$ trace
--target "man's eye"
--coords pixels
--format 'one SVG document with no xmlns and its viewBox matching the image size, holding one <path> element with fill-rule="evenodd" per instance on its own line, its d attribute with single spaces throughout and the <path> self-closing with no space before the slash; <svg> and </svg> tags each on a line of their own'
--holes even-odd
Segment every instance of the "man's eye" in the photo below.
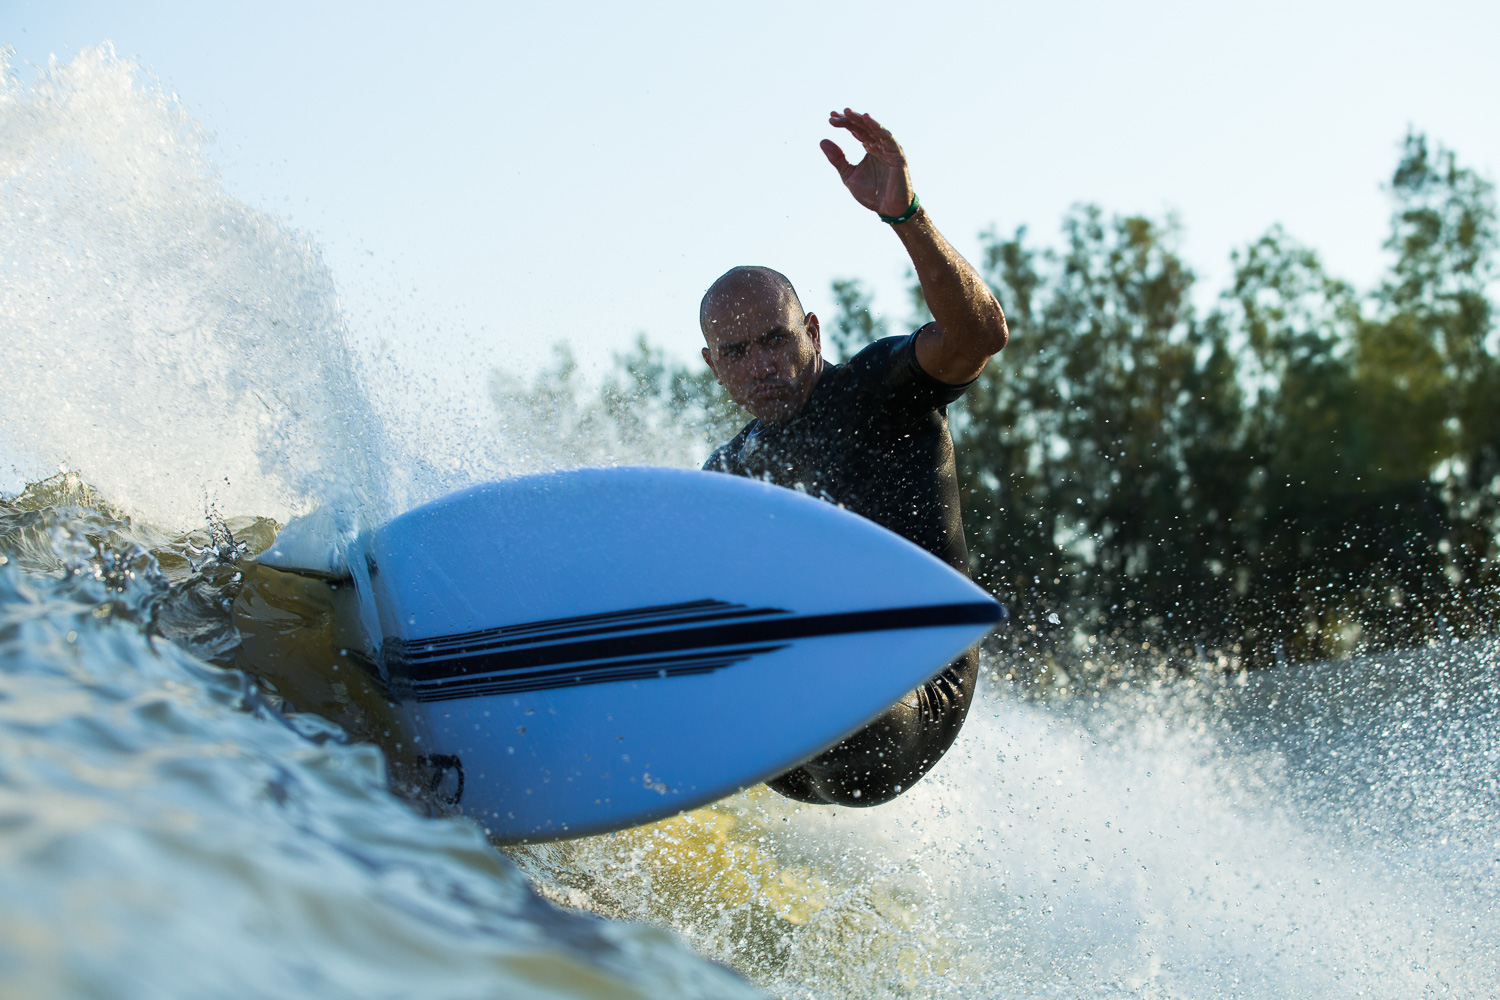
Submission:
<svg viewBox="0 0 1500 1000">
<path fill-rule="evenodd" d="M 738 358 L 743 357 L 745 353 L 745 349 L 743 345 L 731 345 L 723 348 L 721 353 L 728 358 Z"/>
</svg>

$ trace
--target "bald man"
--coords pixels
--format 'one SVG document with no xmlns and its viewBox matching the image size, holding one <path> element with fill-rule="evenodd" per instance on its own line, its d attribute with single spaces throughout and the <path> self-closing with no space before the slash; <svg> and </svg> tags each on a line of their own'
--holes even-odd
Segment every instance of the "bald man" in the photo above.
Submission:
<svg viewBox="0 0 1500 1000">
<path fill-rule="evenodd" d="M 934 320 L 909 335 L 879 340 L 842 365 L 823 360 L 818 318 L 804 309 L 786 277 L 766 267 L 735 267 L 719 278 L 704 295 L 700 311 L 705 360 L 725 389 L 755 419 L 710 457 L 705 469 L 768 480 L 834 502 L 885 526 L 967 573 L 967 561 L 952 443 L 946 411 L 1008 340 L 1003 310 L 975 270 L 944 239 L 916 198 L 904 154 L 893 136 L 873 118 L 848 109 L 830 114 L 830 125 L 847 130 L 865 149 L 861 162 L 852 165 L 836 143 L 824 139 L 822 149 L 853 197 L 897 234 L 911 260 Z M 842 743 L 768 783 L 774 790 L 800 801 L 860 806 L 889 802 L 925 774 L 954 741 L 966 715 L 977 678 L 977 654 L 972 650 Z M 851 664 L 849 683 L 859 684 L 858 664 Z"/>
</svg>

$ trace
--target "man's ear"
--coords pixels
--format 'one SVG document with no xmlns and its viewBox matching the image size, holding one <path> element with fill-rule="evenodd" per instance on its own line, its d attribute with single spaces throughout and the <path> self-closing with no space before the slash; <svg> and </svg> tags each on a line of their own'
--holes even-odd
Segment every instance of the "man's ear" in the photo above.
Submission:
<svg viewBox="0 0 1500 1000">
<path fill-rule="evenodd" d="M 711 353 L 706 346 L 700 350 L 705 363 L 718 379 L 718 374 L 714 366 Z"/>
<path fill-rule="evenodd" d="M 818 354 L 821 354 L 820 324 L 816 314 L 812 312 L 808 312 L 805 316 L 805 326 Z"/>
</svg>

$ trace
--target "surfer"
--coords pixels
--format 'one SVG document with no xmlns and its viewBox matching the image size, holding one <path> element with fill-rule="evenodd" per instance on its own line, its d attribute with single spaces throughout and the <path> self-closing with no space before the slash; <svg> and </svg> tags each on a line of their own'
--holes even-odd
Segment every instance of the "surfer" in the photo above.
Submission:
<svg viewBox="0 0 1500 1000">
<path fill-rule="evenodd" d="M 1002 308 L 976 271 L 940 234 L 915 194 L 904 152 L 890 132 L 869 116 L 847 108 L 830 116 L 830 125 L 847 130 L 864 148 L 864 158 L 852 165 L 837 144 L 825 139 L 820 146 L 855 200 L 888 224 L 907 250 L 934 321 L 907 335 L 881 339 L 841 365 L 823 361 L 817 315 L 805 312 L 788 278 L 766 267 L 735 267 L 716 280 L 702 299 L 703 357 L 729 395 L 755 418 L 710 457 L 704 469 L 768 480 L 842 505 L 922 546 L 962 572 L 968 570 L 953 449 L 946 412 L 1008 340 Z M 946 752 L 963 724 L 977 680 L 977 653 L 972 649 L 933 679 L 916 689 L 863 729 L 822 754 L 769 782 L 772 789 L 800 801 L 860 806 L 885 803 L 913 785 Z"/>
</svg>

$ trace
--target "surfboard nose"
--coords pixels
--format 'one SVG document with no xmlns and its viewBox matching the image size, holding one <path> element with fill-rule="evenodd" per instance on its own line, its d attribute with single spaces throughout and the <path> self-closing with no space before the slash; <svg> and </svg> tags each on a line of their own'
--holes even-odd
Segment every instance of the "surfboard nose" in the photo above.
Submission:
<svg viewBox="0 0 1500 1000">
<path fill-rule="evenodd" d="M 461 804 L 502 839 L 546 839 L 632 825 L 695 806 L 770 777 L 849 734 L 951 661 L 1005 617 L 1003 607 L 973 582 L 926 551 L 864 519 L 796 492 L 741 478 L 676 469 L 615 468 L 553 473 L 476 486 L 400 516 L 367 537 L 368 593 L 386 670 L 420 729 L 429 751 L 457 759 L 466 777 Z"/>
</svg>

